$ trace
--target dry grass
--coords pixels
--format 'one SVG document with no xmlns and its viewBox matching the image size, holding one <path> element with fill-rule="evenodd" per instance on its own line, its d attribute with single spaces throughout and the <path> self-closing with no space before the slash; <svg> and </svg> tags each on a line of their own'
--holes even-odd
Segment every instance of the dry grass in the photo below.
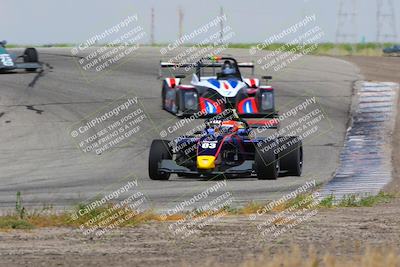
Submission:
<svg viewBox="0 0 400 267">
<path fill-rule="evenodd" d="M 284 202 L 272 206 L 272 208 L 268 211 L 273 212 L 281 212 L 290 208 L 294 210 L 302 209 L 303 208 L 307 208 L 313 201 L 312 195 L 313 194 L 310 193 L 306 194 L 300 194 L 298 195 L 294 198 Z M 236 213 L 242 215 L 247 215 L 256 213 L 261 210 L 269 204 L 270 202 L 264 203 L 250 202 L 242 208 L 238 209 Z"/>
<path fill-rule="evenodd" d="M 114 214 L 120 213 L 119 219 L 129 213 L 135 214 L 117 225 L 120 227 L 133 226 L 152 221 L 178 221 L 188 216 L 184 213 L 165 216 L 161 215 L 151 210 L 139 213 L 126 207 L 115 208 L 110 204 L 95 208 L 88 213 L 73 220 L 71 217 L 71 212 L 65 212 L 57 213 L 51 209 L 35 210 L 30 212 L 26 211 L 22 204 L 22 200 L 21 196 L 17 194 L 17 203 L 15 212 L 4 216 L 0 216 L 0 229 L 30 229 L 38 227 L 80 227 L 94 218 L 105 217 L 101 215 L 106 213 L 108 217 Z M 386 203 L 399 195 L 395 195 L 382 192 L 375 196 L 369 196 L 362 198 L 357 198 L 354 196 L 350 196 L 335 204 L 335 199 L 332 197 L 328 197 L 320 202 L 317 206 L 309 206 L 313 200 L 310 194 L 306 194 L 298 195 L 294 198 L 273 207 L 267 212 L 279 212 L 291 210 L 295 211 L 304 208 L 310 209 L 344 207 L 358 207 L 373 206 L 380 203 Z M 239 209 L 233 209 L 229 207 L 225 207 L 211 214 L 208 212 L 200 212 L 195 216 L 213 215 L 223 211 L 227 215 L 246 215 L 255 214 L 264 208 L 268 203 L 261 203 L 252 202 Z M 76 211 L 85 207 L 83 203 L 74 208 Z M 282 224 L 279 220 L 275 224 Z"/>
<path fill-rule="evenodd" d="M 129 214 L 133 214 L 130 217 L 117 225 L 121 227 L 130 226 L 134 226 L 151 221 L 175 221 L 181 219 L 183 215 L 175 215 L 163 217 L 160 215 L 150 210 L 143 212 L 139 212 L 123 207 L 111 210 L 112 204 L 99 207 L 84 215 L 79 216 L 74 220 L 71 215 L 71 212 L 56 212 L 53 210 L 34 210 L 30 212 L 26 211 L 22 214 L 18 212 L 14 212 L 0 217 L 0 229 L 4 230 L 11 229 L 30 229 L 44 227 L 72 227 L 77 228 L 82 226 L 90 220 L 100 216 L 104 219 L 111 217 L 115 214 L 121 214 L 118 218 Z M 116 220 L 110 220 L 110 223 L 117 221 Z M 75 209 L 78 210 L 80 206 Z M 101 214 L 107 214 L 104 216 Z"/>
</svg>

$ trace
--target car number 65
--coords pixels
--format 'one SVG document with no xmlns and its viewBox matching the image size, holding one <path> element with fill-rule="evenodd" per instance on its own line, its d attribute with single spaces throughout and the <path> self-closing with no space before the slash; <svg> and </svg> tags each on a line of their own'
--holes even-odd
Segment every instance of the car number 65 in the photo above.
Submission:
<svg viewBox="0 0 400 267">
<path fill-rule="evenodd" d="M 210 149 L 215 149 L 216 147 L 216 143 L 212 142 L 213 143 L 209 142 L 203 142 L 201 146 L 202 148 L 207 149 L 207 148 Z"/>
</svg>

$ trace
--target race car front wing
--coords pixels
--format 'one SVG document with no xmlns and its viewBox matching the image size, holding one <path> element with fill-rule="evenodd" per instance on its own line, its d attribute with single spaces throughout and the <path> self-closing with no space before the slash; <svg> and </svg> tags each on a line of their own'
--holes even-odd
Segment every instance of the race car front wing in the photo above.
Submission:
<svg viewBox="0 0 400 267">
<path fill-rule="evenodd" d="M 181 174 L 195 174 L 202 175 L 200 174 L 214 175 L 218 175 L 225 174 L 229 175 L 234 174 L 252 174 L 254 171 L 254 161 L 252 160 L 246 160 L 241 164 L 237 166 L 232 167 L 223 171 L 217 171 L 213 170 L 209 171 L 193 171 L 186 167 L 178 165 L 174 160 L 166 160 L 166 159 L 161 161 L 159 168 L 159 172 Z"/>
</svg>

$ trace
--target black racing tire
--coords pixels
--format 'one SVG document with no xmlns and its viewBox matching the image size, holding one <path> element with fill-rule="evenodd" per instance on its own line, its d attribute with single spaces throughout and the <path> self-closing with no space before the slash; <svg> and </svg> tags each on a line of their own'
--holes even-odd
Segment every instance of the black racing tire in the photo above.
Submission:
<svg viewBox="0 0 400 267">
<path fill-rule="evenodd" d="M 179 117 L 184 117 L 186 112 L 186 114 L 190 114 L 198 112 L 199 110 L 198 94 L 197 90 L 193 89 L 186 89 L 182 90 L 178 88 L 176 90 L 176 100 L 177 110 L 176 115 Z M 187 102 L 186 102 L 188 98 L 187 98 L 190 93 L 195 98 L 190 107 Z"/>
<path fill-rule="evenodd" d="M 149 176 L 151 180 L 168 180 L 171 174 L 167 173 L 160 173 L 158 169 L 159 169 L 159 163 L 164 159 L 172 159 L 172 152 L 168 145 L 169 141 L 165 140 L 153 140 L 152 145 L 151 143 L 149 158 L 148 170 Z"/>
<path fill-rule="evenodd" d="M 184 111 L 180 108 L 184 105 L 180 102 L 183 101 L 182 96 L 181 97 L 182 91 L 178 89 L 176 91 L 175 99 L 176 109 L 176 113 L 175 115 L 179 118 L 183 118 L 184 116 Z"/>
<path fill-rule="evenodd" d="M 280 137 L 279 140 L 280 146 L 284 146 L 282 150 L 279 154 L 280 166 L 282 171 L 286 171 L 286 176 L 301 176 L 302 172 L 303 162 L 303 152 L 302 141 L 298 137 L 294 136 L 287 137 Z"/>
<path fill-rule="evenodd" d="M 161 98 L 161 106 L 163 110 L 167 109 L 165 107 L 165 102 L 166 92 L 167 88 L 166 90 L 164 83 L 162 87 Z"/>
<path fill-rule="evenodd" d="M 25 63 L 36 63 L 39 61 L 38 54 L 37 50 L 34 48 L 26 48 L 23 55 L 23 59 Z M 35 71 L 38 69 L 36 68 L 27 68 L 26 71 Z"/>
<path fill-rule="evenodd" d="M 256 148 L 255 153 L 255 169 L 257 176 L 258 180 L 276 180 L 279 174 L 279 161 L 275 154 L 273 149 L 268 149 L 263 151 L 263 150 Z"/>
<path fill-rule="evenodd" d="M 274 91 L 273 91 L 262 89 L 257 90 L 257 91 L 255 96 L 259 111 L 260 112 L 262 113 L 273 114 L 276 112 L 275 109 L 275 98 Z M 262 97 L 265 92 L 268 95 L 272 94 L 272 102 L 270 102 L 270 107 L 263 109 L 263 97 Z"/>
</svg>

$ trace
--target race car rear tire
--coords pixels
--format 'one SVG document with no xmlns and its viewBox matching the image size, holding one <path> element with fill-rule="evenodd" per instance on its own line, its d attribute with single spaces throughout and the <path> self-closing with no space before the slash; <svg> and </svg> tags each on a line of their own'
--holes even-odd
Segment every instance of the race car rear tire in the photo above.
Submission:
<svg viewBox="0 0 400 267">
<path fill-rule="evenodd" d="M 260 149 L 256 148 L 255 155 L 255 170 L 257 174 L 257 178 L 260 180 L 273 180 L 277 179 L 279 172 L 279 161 L 276 156 L 273 150 L 274 149 L 268 149 L 263 151 Z"/>
<path fill-rule="evenodd" d="M 34 48 L 26 48 L 24 52 L 23 59 L 25 63 L 37 63 L 38 61 L 38 53 L 36 49 Z M 36 71 L 37 68 L 27 68 L 26 71 Z"/>
<path fill-rule="evenodd" d="M 280 142 L 280 146 L 282 146 L 282 150 L 279 154 L 280 166 L 282 171 L 286 171 L 286 175 L 295 176 L 301 176 L 302 172 L 303 162 L 303 152 L 302 141 L 297 139 L 299 137 L 292 136 L 288 137 L 279 137 Z"/>
<path fill-rule="evenodd" d="M 168 180 L 171 174 L 167 173 L 163 173 L 159 172 L 159 163 L 164 159 L 172 159 L 172 152 L 168 145 L 169 141 L 163 140 L 153 140 L 153 141 L 150 148 L 149 160 L 148 171 L 150 179 L 155 180 Z"/>
</svg>

